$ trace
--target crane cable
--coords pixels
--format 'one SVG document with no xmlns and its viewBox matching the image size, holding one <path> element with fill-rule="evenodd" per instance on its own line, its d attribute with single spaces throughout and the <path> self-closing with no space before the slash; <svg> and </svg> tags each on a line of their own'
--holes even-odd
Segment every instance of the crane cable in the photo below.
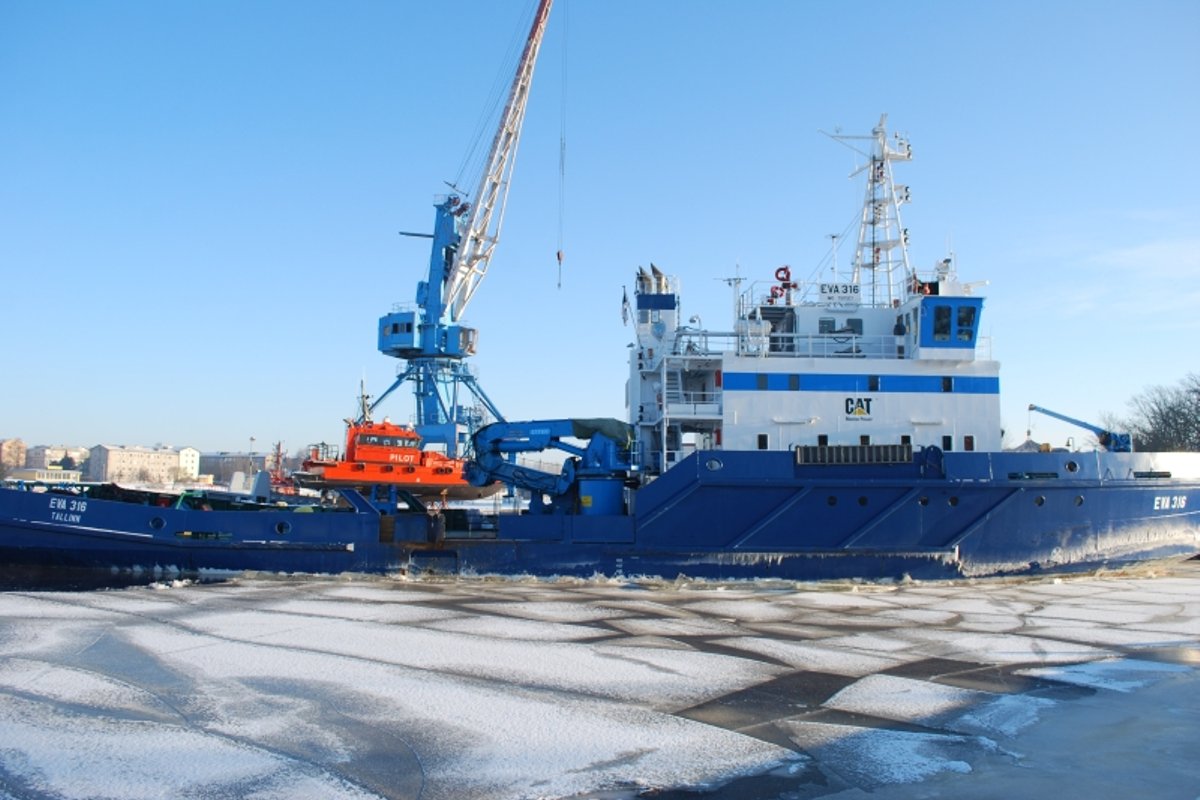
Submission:
<svg viewBox="0 0 1200 800">
<path fill-rule="evenodd" d="M 567 3 L 563 2 L 561 6 L 560 18 L 562 22 L 562 66 L 560 112 L 560 136 L 558 190 L 558 222 L 556 255 L 558 274 L 557 288 L 561 289 L 564 251 L 565 188 L 566 139 L 567 117 L 568 60 L 567 55 Z"/>
<path fill-rule="evenodd" d="M 507 49 L 497 65 L 490 88 L 484 96 L 484 101 L 453 183 L 449 184 L 456 192 L 473 202 L 479 199 L 469 196 L 481 179 L 487 166 L 486 162 L 512 82 L 512 77 L 519 63 L 533 14 L 531 10 L 516 23 L 508 39 Z"/>
</svg>

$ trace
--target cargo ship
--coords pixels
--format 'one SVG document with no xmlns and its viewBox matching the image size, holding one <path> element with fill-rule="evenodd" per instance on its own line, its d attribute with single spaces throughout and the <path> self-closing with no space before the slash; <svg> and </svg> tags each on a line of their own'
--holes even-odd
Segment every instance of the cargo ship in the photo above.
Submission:
<svg viewBox="0 0 1200 800">
<path fill-rule="evenodd" d="M 680 281 L 654 266 L 636 271 L 633 301 L 623 304 L 636 334 L 629 351 L 627 420 L 569 418 L 495 423 L 476 430 L 465 477 L 481 489 L 501 482 L 527 497 L 521 513 L 480 515 L 428 507 L 392 482 L 343 489 L 326 505 L 224 504 L 86 486 L 0 488 L 0 560 L 116 571 L 232 569 L 532 575 L 689 577 L 719 579 L 940 579 L 1095 570 L 1149 560 L 1191 557 L 1200 550 L 1200 453 L 1136 453 L 1130 435 L 1069 419 L 1096 433 L 1095 450 L 1002 449 L 998 366 L 979 330 L 985 303 L 948 255 L 922 270 L 910 263 L 901 210 L 910 195 L 892 171 L 913 156 L 907 140 L 888 136 L 885 116 L 873 130 L 861 169 L 867 183 L 853 259 L 840 275 L 823 263 L 806 278 L 788 265 L 765 270 L 761 280 L 730 278 L 736 312 L 730 329 L 708 329 L 684 313 Z M 560 472 L 543 471 L 517 462 L 517 457 L 549 450 L 565 455 Z"/>
</svg>

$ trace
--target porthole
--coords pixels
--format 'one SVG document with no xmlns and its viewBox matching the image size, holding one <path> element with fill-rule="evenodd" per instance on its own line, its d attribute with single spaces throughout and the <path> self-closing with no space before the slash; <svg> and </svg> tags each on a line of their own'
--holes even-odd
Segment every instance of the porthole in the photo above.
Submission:
<svg viewBox="0 0 1200 800">
<path fill-rule="evenodd" d="M 1084 502 L 1084 498 L 1081 494 L 1075 497 L 1074 502 L 1075 506 L 1082 506 Z"/>
<path fill-rule="evenodd" d="M 926 496 L 922 496 L 918 498 L 918 503 L 922 506 L 927 506 L 929 503 L 929 498 Z"/>
<path fill-rule="evenodd" d="M 835 506 L 837 503 L 837 497 L 832 495 L 827 497 L 827 504 L 830 506 Z"/>
<path fill-rule="evenodd" d="M 723 468 L 723 463 L 719 459 L 715 458 L 711 458 L 707 460 L 705 465 L 707 469 L 711 471 L 715 471 L 719 470 Z"/>
<path fill-rule="evenodd" d="M 865 496 L 860 496 L 858 499 L 858 504 L 864 507 L 868 505 L 868 498 Z"/>
<path fill-rule="evenodd" d="M 1065 466 L 1068 472 L 1073 473 L 1077 472 L 1079 468 L 1079 464 L 1071 459 L 1070 461 L 1066 462 Z"/>
<path fill-rule="evenodd" d="M 1045 503 L 1045 497 L 1040 495 L 1035 498 L 1034 502 L 1036 506 L 1043 506 Z"/>
<path fill-rule="evenodd" d="M 162 530 L 165 526 L 165 522 L 163 518 L 159 517 L 155 517 L 150 520 L 149 525 L 153 530 Z"/>
<path fill-rule="evenodd" d="M 956 507 L 959 502 L 959 498 L 956 496 L 952 496 L 948 498 L 948 504 L 952 507 Z"/>
<path fill-rule="evenodd" d="M 275 531 L 278 535 L 285 535 L 290 532 L 291 526 L 289 522 L 285 521 L 276 522 Z"/>
</svg>

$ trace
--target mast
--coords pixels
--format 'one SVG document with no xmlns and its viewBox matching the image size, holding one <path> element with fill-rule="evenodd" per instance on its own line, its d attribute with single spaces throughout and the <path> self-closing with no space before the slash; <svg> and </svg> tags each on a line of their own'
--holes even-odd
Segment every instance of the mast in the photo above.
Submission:
<svg viewBox="0 0 1200 800">
<path fill-rule="evenodd" d="M 909 161 L 912 157 L 912 149 L 907 139 L 897 134 L 894 146 L 888 141 L 885 112 L 869 137 L 825 134 L 868 157 L 867 163 L 850 174 L 852 178 L 867 170 L 867 185 L 860 221 L 858 238 L 852 264 L 852 281 L 869 289 L 869 297 L 864 290 L 864 300 L 872 305 L 890 305 L 904 298 L 904 281 L 911 273 L 908 252 L 908 234 L 901 221 L 900 206 L 910 201 L 909 186 L 895 184 L 892 163 L 898 161 Z M 870 153 L 865 153 L 847 142 L 852 140 L 868 140 L 872 142 Z"/>
</svg>

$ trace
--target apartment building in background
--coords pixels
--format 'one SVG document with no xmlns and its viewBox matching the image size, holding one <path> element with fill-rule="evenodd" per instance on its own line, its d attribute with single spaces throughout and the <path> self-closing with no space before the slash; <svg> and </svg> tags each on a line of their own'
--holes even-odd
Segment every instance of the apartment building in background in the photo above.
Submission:
<svg viewBox="0 0 1200 800">
<path fill-rule="evenodd" d="M 180 481 L 193 481 L 198 478 L 200 455 L 198 449 L 187 447 L 178 449 L 165 446 L 155 447 L 99 445 L 91 448 L 86 477 L 90 480 L 130 483 L 170 484 Z"/>
</svg>

